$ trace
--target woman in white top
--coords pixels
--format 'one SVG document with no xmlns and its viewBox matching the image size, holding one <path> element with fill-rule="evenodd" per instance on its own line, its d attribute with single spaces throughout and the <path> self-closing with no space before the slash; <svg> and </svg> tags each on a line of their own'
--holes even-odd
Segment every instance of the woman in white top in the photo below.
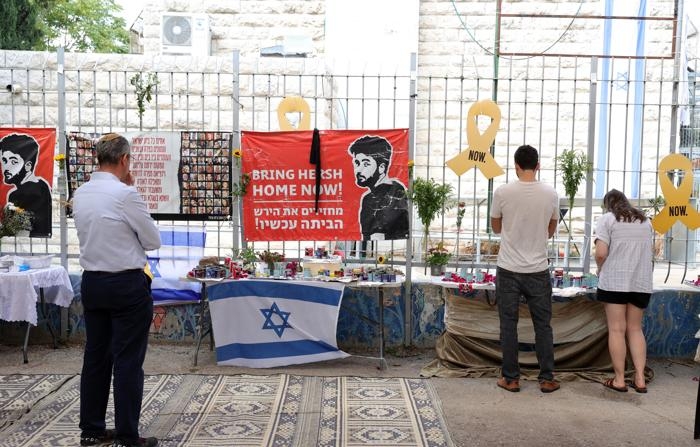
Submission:
<svg viewBox="0 0 700 447">
<path fill-rule="evenodd" d="M 605 386 L 616 391 L 627 392 L 627 386 L 624 378 L 627 343 L 635 370 L 634 379 L 630 385 L 636 392 L 643 393 L 647 391 L 644 373 L 646 361 L 646 343 L 642 328 L 643 311 L 648 305 L 652 291 L 653 247 L 653 230 L 649 220 L 642 211 L 632 206 L 624 194 L 614 188 L 604 196 L 603 205 L 605 211 L 596 224 L 595 255 L 599 278 L 597 294 L 597 299 L 604 303 L 609 334 L 608 339 L 609 349 L 615 376 L 603 382 Z"/>
</svg>

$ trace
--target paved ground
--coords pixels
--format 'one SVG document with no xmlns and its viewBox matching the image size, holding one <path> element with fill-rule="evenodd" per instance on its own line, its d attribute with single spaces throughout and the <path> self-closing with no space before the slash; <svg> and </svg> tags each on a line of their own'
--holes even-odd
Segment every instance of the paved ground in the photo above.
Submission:
<svg viewBox="0 0 700 447">
<path fill-rule="evenodd" d="M 607 389 L 597 383 L 579 381 L 564 383 L 561 390 L 549 395 L 541 394 L 535 382 L 524 382 L 521 393 L 510 393 L 496 387 L 494 378 L 464 379 L 430 378 L 438 392 L 451 435 L 456 446 L 503 446 L 508 445 L 533 446 L 700 446 L 700 440 L 693 440 L 694 417 L 700 367 L 690 360 L 651 359 L 650 366 L 655 370 L 655 379 L 649 386 L 649 393 L 645 395 L 633 392 L 619 393 Z M 200 351 L 198 367 L 192 367 L 193 346 L 189 344 L 170 344 L 154 342 L 149 348 L 145 368 L 147 374 L 267 374 L 284 373 L 323 376 L 345 375 L 369 377 L 382 376 L 418 377 L 421 368 L 435 357 L 431 349 L 403 357 L 387 357 L 388 369 L 378 370 L 379 360 L 356 356 L 341 360 L 291 367 L 253 370 L 244 368 L 216 366 L 214 356 L 206 347 Z M 19 346 L 0 345 L 0 374 L 80 373 L 81 363 L 81 344 L 72 344 L 55 350 L 43 345 L 30 345 L 29 364 L 23 364 Z"/>
</svg>

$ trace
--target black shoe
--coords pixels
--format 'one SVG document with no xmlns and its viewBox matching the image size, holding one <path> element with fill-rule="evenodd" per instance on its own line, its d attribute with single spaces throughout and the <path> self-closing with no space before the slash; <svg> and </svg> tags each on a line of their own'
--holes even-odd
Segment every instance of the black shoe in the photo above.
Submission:
<svg viewBox="0 0 700 447">
<path fill-rule="evenodd" d="M 115 430 L 109 429 L 104 431 L 101 435 L 85 435 L 81 434 L 80 443 L 81 446 L 92 446 L 104 444 L 111 442 L 114 440 L 116 434 Z"/>
<path fill-rule="evenodd" d="M 154 437 L 149 437 L 147 438 L 140 438 L 135 441 L 125 441 L 115 440 L 112 447 L 154 447 L 158 445 L 158 439 Z"/>
</svg>

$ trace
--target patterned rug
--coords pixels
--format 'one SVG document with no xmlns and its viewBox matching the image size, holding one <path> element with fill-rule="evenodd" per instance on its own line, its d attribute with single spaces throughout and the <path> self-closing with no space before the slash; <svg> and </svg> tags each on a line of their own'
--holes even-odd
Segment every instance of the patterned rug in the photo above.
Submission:
<svg viewBox="0 0 700 447">
<path fill-rule="evenodd" d="M 428 379 L 331 377 L 283 375 L 251 376 L 158 375 L 146 377 L 140 430 L 143 436 L 158 436 L 161 446 L 324 446 L 452 446 L 436 393 Z M 61 375 L 0 375 L 0 447 L 78 445 L 79 376 Z M 113 426 L 111 400 L 108 412 L 108 426 Z"/>
</svg>

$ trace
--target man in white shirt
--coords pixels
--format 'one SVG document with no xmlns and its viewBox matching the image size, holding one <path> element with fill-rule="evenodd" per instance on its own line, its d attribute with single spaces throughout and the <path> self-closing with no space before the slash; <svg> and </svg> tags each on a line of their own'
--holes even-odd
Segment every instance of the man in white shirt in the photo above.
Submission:
<svg viewBox="0 0 700 447">
<path fill-rule="evenodd" d="M 100 170 L 93 173 L 89 181 L 75 191 L 73 202 L 73 212 L 80 245 L 80 263 L 84 270 L 82 278 L 81 291 L 86 330 L 86 342 L 81 379 L 81 392 L 80 411 L 81 445 L 100 445 L 114 438 L 114 446 L 155 446 L 158 442 L 156 438 L 141 438 L 138 431 L 144 380 L 143 368 L 153 310 L 149 278 L 145 275 L 146 251 L 159 248 L 161 243 L 158 229 L 148 212 L 146 204 L 133 186 L 134 182 L 130 172 L 130 144 L 124 137 L 116 134 L 106 134 L 95 145 Z M 112 375 L 115 413 L 115 430 L 106 430 L 105 417 Z"/>
<path fill-rule="evenodd" d="M 535 348 L 540 370 L 538 377 L 541 392 L 549 393 L 555 391 L 561 386 L 554 379 L 553 372 L 554 366 L 553 335 L 551 325 L 552 306 L 551 302 L 552 290 L 547 258 L 547 241 L 555 232 L 559 216 L 558 197 L 554 188 L 538 181 L 539 157 L 536 149 L 528 145 L 518 147 L 514 155 L 515 169 L 518 180 L 501 186 L 494 192 L 491 213 L 491 223 L 494 233 L 502 235 L 497 263 L 496 282 L 496 295 L 499 311 L 502 358 L 502 377 L 497 381 L 497 386 L 512 392 L 520 391 L 517 330 L 520 298 L 524 297 L 530 310 L 535 332 Z"/>
</svg>

